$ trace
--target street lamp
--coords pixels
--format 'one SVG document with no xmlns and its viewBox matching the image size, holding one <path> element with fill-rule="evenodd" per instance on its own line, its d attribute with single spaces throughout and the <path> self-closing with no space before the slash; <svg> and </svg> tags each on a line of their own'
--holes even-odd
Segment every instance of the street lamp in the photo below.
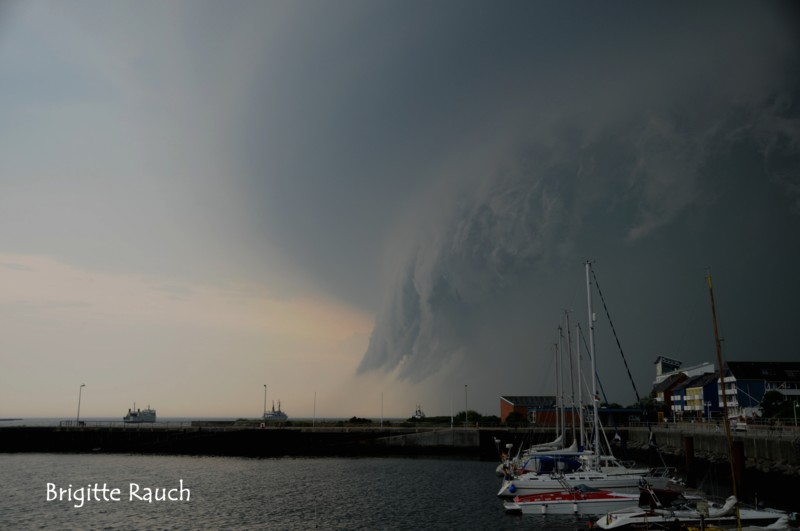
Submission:
<svg viewBox="0 0 800 531">
<path fill-rule="evenodd" d="M 798 425 L 797 420 L 797 413 L 798 403 L 799 402 L 795 401 L 793 409 L 794 411 L 794 419 L 795 427 L 797 428 Z"/>
<path fill-rule="evenodd" d="M 467 429 L 468 421 L 468 387 L 466 383 L 465 385 L 465 430 Z"/>
<path fill-rule="evenodd" d="M 79 426 L 80 422 L 80 406 L 81 402 L 82 388 L 85 387 L 85 384 L 81 384 L 79 388 L 79 397 L 76 422 Z"/>
<path fill-rule="evenodd" d="M 705 404 L 707 412 L 707 420 L 710 421 L 710 410 L 711 402 L 705 402 Z"/>
<path fill-rule="evenodd" d="M 261 418 L 266 418 L 266 410 L 267 390 L 267 385 L 265 384 L 263 384 L 264 388 L 264 400 L 263 413 L 263 417 Z"/>
</svg>

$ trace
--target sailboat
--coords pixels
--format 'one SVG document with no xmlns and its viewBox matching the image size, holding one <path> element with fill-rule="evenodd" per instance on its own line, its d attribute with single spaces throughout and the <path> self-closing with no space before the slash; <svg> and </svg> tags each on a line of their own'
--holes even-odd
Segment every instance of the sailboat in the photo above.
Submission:
<svg viewBox="0 0 800 531">
<path fill-rule="evenodd" d="M 504 507 L 507 512 L 520 512 L 524 514 L 559 514 L 598 515 L 637 503 L 639 495 L 635 494 L 626 494 L 588 487 L 582 484 L 571 488 L 565 483 L 563 489 L 559 491 L 520 496 L 516 496 L 512 501 L 504 502 Z"/>
<path fill-rule="evenodd" d="M 601 450 L 598 406 L 600 399 L 596 387 L 596 367 L 594 347 L 594 314 L 592 310 L 591 283 L 591 262 L 586 263 L 587 306 L 589 323 L 589 345 L 591 364 L 593 407 L 593 429 L 594 439 L 590 452 L 584 452 L 551 454 L 555 460 L 555 469 L 543 474 L 542 470 L 525 471 L 523 466 L 523 474 L 508 470 L 497 496 L 502 497 L 511 497 L 555 491 L 563 488 L 564 480 L 570 485 L 584 484 L 591 488 L 608 489 L 625 493 L 638 493 L 641 481 L 645 480 L 654 488 L 665 489 L 671 482 L 670 469 L 629 469 L 620 462 L 606 458 L 606 466 L 614 465 L 614 469 L 606 470 L 601 469 L 603 463 Z M 577 469 L 570 466 L 569 458 L 583 460 L 582 465 Z"/>
<path fill-rule="evenodd" d="M 760 529 L 789 529 L 790 515 L 782 510 L 740 508 L 737 491 L 737 477 L 733 462 L 732 438 L 728 413 L 727 396 L 723 389 L 722 395 L 723 409 L 723 417 L 731 465 L 733 492 L 722 505 L 702 498 L 689 501 L 685 499 L 676 505 L 661 504 L 657 496 L 651 496 L 652 503 L 649 508 L 635 507 L 615 512 L 610 512 L 595 523 L 600 529 L 615 529 L 666 528 L 670 526 L 698 526 L 702 529 L 712 526 L 728 529 L 743 529 L 742 525 L 753 526 Z M 724 370 L 711 275 L 708 273 L 707 280 L 709 290 L 716 347 L 717 362 L 720 368 L 720 381 L 724 386 Z"/>
</svg>

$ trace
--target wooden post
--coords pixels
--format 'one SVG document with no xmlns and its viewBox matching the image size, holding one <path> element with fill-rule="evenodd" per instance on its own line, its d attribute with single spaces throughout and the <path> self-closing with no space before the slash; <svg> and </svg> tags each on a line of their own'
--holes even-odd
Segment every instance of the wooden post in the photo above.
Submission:
<svg viewBox="0 0 800 531">
<path fill-rule="evenodd" d="M 732 444 L 732 468 L 733 474 L 732 481 L 735 487 L 734 492 L 739 493 L 738 495 L 742 495 L 743 480 L 745 464 L 744 442 L 741 440 L 735 440 Z"/>
<path fill-rule="evenodd" d="M 697 484 L 694 460 L 694 452 L 693 437 L 689 436 L 683 436 L 683 444 L 685 456 L 685 463 L 687 474 L 687 486 L 691 488 L 696 488 Z"/>
</svg>

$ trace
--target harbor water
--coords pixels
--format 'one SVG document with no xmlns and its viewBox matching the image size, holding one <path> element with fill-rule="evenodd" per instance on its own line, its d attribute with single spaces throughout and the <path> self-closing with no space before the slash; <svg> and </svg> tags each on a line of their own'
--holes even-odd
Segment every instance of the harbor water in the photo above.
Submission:
<svg viewBox="0 0 800 531">
<path fill-rule="evenodd" d="M 465 460 L 390 458 L 295 458 L 261 459 L 222 457 L 158 456 L 106 454 L 25 454 L 0 454 L 0 529 L 119 530 L 247 529 L 285 530 L 304 529 L 392 530 L 397 529 L 480 529 L 503 530 L 532 529 L 569 530 L 588 528 L 588 519 L 568 516 L 508 515 L 496 495 L 501 481 L 494 474 L 496 463 Z"/>
</svg>

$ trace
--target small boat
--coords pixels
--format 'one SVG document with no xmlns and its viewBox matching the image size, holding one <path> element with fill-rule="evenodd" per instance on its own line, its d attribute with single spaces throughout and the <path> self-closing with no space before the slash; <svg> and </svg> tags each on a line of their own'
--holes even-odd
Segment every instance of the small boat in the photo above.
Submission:
<svg viewBox="0 0 800 531">
<path fill-rule="evenodd" d="M 135 408 L 135 402 L 133 409 L 129 409 L 127 414 L 123 418 L 124 423 L 152 423 L 156 422 L 156 410 L 149 407 L 143 410 Z"/>
<path fill-rule="evenodd" d="M 278 401 L 278 408 L 276 411 L 275 407 L 274 400 L 272 406 L 272 411 L 265 411 L 263 417 L 264 422 L 284 422 L 288 420 L 288 416 L 281 410 L 280 405 L 280 401 Z"/>
<path fill-rule="evenodd" d="M 769 509 L 761 509 L 738 508 L 737 518 L 737 497 L 729 496 L 723 505 L 700 498 L 692 500 L 684 499 L 676 505 L 652 507 L 633 507 L 617 511 L 611 511 L 597 521 L 594 525 L 602 529 L 670 529 L 674 526 L 706 528 L 715 527 L 726 529 L 742 528 L 738 526 L 753 526 L 770 529 L 789 529 L 790 515 L 786 512 Z"/>
<path fill-rule="evenodd" d="M 593 488 L 626 493 L 638 493 L 641 484 L 644 480 L 654 488 L 665 489 L 674 482 L 666 473 L 655 470 L 645 473 L 612 474 L 590 470 L 581 469 L 562 473 L 544 473 L 530 472 L 504 479 L 497 495 L 499 497 L 511 498 L 518 496 L 554 491 L 561 489 L 563 480 L 572 485 L 583 484 Z M 559 461 L 556 465 L 560 467 L 563 461 Z"/>
<path fill-rule="evenodd" d="M 582 484 L 569 489 L 521 496 L 516 496 L 512 501 L 503 503 L 506 511 L 527 514 L 564 514 L 587 515 L 599 515 L 636 505 L 639 499 L 639 494 L 628 494 L 592 488 Z"/>
</svg>

